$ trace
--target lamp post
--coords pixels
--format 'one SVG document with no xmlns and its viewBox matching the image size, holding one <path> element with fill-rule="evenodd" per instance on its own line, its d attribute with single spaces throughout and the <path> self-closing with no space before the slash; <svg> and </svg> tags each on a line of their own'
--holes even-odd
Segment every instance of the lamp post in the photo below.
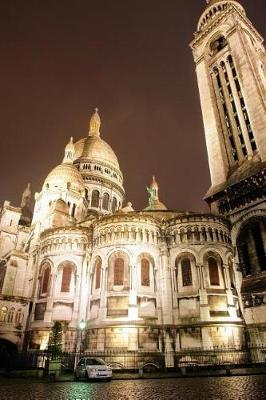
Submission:
<svg viewBox="0 0 266 400">
<path fill-rule="evenodd" d="M 84 351 L 83 334 L 84 331 L 86 327 L 86 321 L 85 321 L 82 319 L 79 324 L 79 326 L 80 334 L 78 335 L 77 336 L 76 346 L 75 359 L 74 363 L 74 367 L 75 369 L 78 361 L 78 354 L 80 354 Z"/>
<path fill-rule="evenodd" d="M 79 324 L 80 332 L 80 353 L 83 353 L 84 351 L 84 340 L 83 333 L 86 327 L 86 321 L 82 320 L 81 320 Z"/>
</svg>

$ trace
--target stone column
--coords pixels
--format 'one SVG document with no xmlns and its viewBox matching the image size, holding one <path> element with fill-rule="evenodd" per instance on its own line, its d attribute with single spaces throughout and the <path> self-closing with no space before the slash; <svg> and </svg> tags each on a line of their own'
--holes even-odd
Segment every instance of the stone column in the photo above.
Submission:
<svg viewBox="0 0 266 400">
<path fill-rule="evenodd" d="M 137 295 L 137 269 L 135 265 L 134 266 L 130 265 L 129 267 L 130 273 L 130 282 L 129 299 L 129 303 L 128 316 L 129 320 L 136 320 L 138 317 Z"/>
<path fill-rule="evenodd" d="M 128 331 L 128 350 L 131 351 L 137 351 L 138 349 L 138 328 L 129 328 Z"/>
<path fill-rule="evenodd" d="M 160 284 L 161 282 L 160 288 L 162 304 L 163 324 L 172 324 L 173 319 L 172 314 L 172 302 L 171 289 L 170 272 L 168 262 L 169 258 L 167 247 L 164 243 L 161 247 L 160 256 Z"/>
<path fill-rule="evenodd" d="M 174 353 L 172 344 L 172 340 L 170 336 L 169 332 L 165 331 L 165 337 L 164 335 L 165 343 L 165 364 L 166 368 L 173 368 L 174 366 Z"/>
<path fill-rule="evenodd" d="M 101 320 L 105 318 L 106 318 L 107 312 L 107 293 L 108 287 L 107 289 L 108 270 L 108 266 L 104 267 L 102 267 L 101 272 L 101 287 L 100 302 L 100 306 L 98 318 Z"/>
<path fill-rule="evenodd" d="M 207 350 L 209 349 L 213 349 L 213 343 L 211 335 L 210 328 L 208 327 L 203 327 L 202 330 L 202 337 L 203 349 Z"/>
<path fill-rule="evenodd" d="M 55 274 L 51 274 L 50 276 L 50 280 L 51 284 L 50 285 L 49 296 L 47 297 L 46 310 L 44 316 L 44 321 L 47 322 L 51 322 L 52 318 L 53 304 L 53 300 L 56 296 L 55 297 L 56 284 L 55 286 L 57 275 Z"/>
</svg>

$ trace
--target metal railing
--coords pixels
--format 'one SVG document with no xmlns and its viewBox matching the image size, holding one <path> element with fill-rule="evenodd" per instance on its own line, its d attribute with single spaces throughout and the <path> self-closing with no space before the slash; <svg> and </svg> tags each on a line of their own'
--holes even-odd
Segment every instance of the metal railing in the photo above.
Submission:
<svg viewBox="0 0 266 400">
<path fill-rule="evenodd" d="M 189 349 L 178 352 L 140 351 L 117 350 L 103 351 L 87 351 L 80 353 L 61 353 L 60 360 L 63 370 L 68 371 L 74 371 L 75 363 L 82 357 L 97 357 L 102 359 L 115 370 L 135 370 L 137 371 L 141 369 L 148 370 L 163 370 L 169 367 L 175 368 L 190 367 L 234 366 L 244 365 L 251 367 L 259 363 L 266 366 L 266 346 L 243 347 L 238 349 L 232 348 L 219 347 L 210 349 Z M 0 353 L 0 369 L 15 370 L 44 369 L 48 360 L 52 360 L 52 352 L 33 350 L 32 351 L 16 353 Z"/>
</svg>

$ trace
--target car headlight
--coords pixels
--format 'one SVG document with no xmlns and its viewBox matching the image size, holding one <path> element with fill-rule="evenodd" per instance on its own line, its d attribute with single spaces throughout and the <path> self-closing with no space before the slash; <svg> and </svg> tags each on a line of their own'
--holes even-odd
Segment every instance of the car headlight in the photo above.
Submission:
<svg viewBox="0 0 266 400">
<path fill-rule="evenodd" d="M 97 371 L 94 367 L 93 369 L 92 367 L 91 372 L 96 372 Z"/>
</svg>

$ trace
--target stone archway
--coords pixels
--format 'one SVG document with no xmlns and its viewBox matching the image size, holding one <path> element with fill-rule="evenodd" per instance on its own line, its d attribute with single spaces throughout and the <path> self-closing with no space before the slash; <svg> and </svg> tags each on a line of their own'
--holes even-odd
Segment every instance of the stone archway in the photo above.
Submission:
<svg viewBox="0 0 266 400">
<path fill-rule="evenodd" d="M 266 217 L 262 216 L 254 216 L 247 220 L 240 230 L 236 242 L 239 259 L 239 264 L 242 271 L 245 277 L 252 276 L 256 275 L 266 270 Z"/>
</svg>

